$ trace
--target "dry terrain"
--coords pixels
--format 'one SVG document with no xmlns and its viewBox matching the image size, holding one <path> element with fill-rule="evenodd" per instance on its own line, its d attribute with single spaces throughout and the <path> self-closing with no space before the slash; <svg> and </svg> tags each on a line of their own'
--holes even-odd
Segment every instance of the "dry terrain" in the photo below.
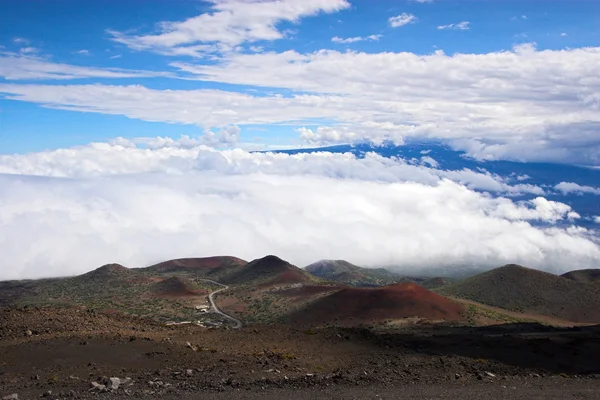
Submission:
<svg viewBox="0 0 600 400">
<path fill-rule="evenodd" d="M 595 273 L 586 271 L 562 277 L 510 265 L 432 291 L 411 282 L 364 288 L 323 280 L 272 255 L 249 262 L 231 256 L 172 260 L 136 270 L 112 263 L 78 277 L 0 283 L 0 398 L 18 393 L 20 399 L 46 398 L 226 398 L 394 398 L 398 392 L 409 398 L 455 399 L 504 398 L 600 399 L 600 325 L 599 285 L 591 282 Z"/>
<path fill-rule="evenodd" d="M 600 373 L 600 327 L 561 329 L 532 324 L 523 324 L 479 328 L 421 325 L 394 331 L 351 328 L 295 328 L 283 325 L 254 325 L 239 329 L 210 329 L 193 326 L 168 327 L 149 320 L 96 312 L 79 308 L 9 308 L 0 310 L 0 396 L 16 393 L 23 399 L 37 398 L 52 390 L 52 398 L 147 397 L 194 398 L 199 395 L 218 397 L 220 392 L 250 397 L 266 391 L 273 398 L 281 392 L 297 398 L 329 390 L 332 386 L 355 394 L 389 390 L 427 390 L 438 387 L 459 393 L 467 388 L 475 393 L 482 390 L 535 387 L 552 391 L 562 388 L 598 388 Z M 121 381 L 119 387 L 107 394 L 101 386 L 115 376 Z"/>
</svg>

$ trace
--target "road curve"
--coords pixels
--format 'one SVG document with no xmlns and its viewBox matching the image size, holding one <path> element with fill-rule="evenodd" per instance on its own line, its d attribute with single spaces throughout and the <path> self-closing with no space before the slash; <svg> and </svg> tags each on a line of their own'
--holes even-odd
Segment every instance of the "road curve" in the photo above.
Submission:
<svg viewBox="0 0 600 400">
<path fill-rule="evenodd" d="M 234 323 L 233 329 L 240 329 L 243 325 L 242 321 L 225 313 L 219 309 L 215 302 L 214 297 L 217 294 L 230 288 L 228 286 L 212 280 L 206 279 L 198 279 L 202 281 L 211 283 L 223 287 L 217 290 L 210 293 L 208 298 L 213 312 L 219 314 L 228 319 Z"/>
</svg>

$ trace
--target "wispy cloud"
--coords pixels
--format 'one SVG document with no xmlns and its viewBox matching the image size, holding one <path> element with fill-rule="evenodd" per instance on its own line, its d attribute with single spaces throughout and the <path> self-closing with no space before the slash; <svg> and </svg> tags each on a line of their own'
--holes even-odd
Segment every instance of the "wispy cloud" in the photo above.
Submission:
<svg viewBox="0 0 600 400">
<path fill-rule="evenodd" d="M 85 49 L 83 49 L 76 52 L 76 53 L 80 55 L 89 56 L 91 54 L 89 50 Z"/>
<path fill-rule="evenodd" d="M 30 55 L 32 51 L 24 54 L 6 53 L 0 53 L 0 77 L 9 80 L 50 79 L 63 80 L 87 78 L 123 78 L 146 77 L 171 76 L 171 74 L 164 72 L 141 71 L 111 68 L 104 68 L 84 67 L 61 63 L 54 63 L 42 58 Z"/>
<path fill-rule="evenodd" d="M 17 37 L 13 38 L 13 43 L 20 45 L 27 45 L 31 42 L 27 39 L 22 37 Z"/>
<path fill-rule="evenodd" d="M 391 27 L 395 28 L 404 26 L 408 24 L 415 23 L 418 21 L 417 17 L 416 17 L 412 14 L 403 13 L 399 15 L 392 17 L 389 18 L 388 21 Z"/>
<path fill-rule="evenodd" d="M 362 41 L 378 41 L 383 36 L 381 35 L 368 35 L 370 36 L 362 37 L 357 37 L 343 38 L 336 36 L 331 39 L 332 42 L 336 43 L 347 44 Z"/>
<path fill-rule="evenodd" d="M 47 107 L 126 116 L 140 120 L 197 125 L 209 129 L 232 125 L 290 124 L 298 127 L 310 123 L 310 132 L 302 132 L 302 140 L 312 143 L 345 143 L 364 140 L 402 142 L 408 137 L 434 137 L 449 141 L 453 146 L 481 159 L 499 159 L 572 162 L 590 165 L 598 165 L 600 116 L 597 111 L 599 85 L 595 84 L 596 71 L 592 66 L 600 64 L 600 50 L 596 48 L 537 51 L 534 44 L 524 44 L 507 51 L 478 54 L 445 54 L 439 50 L 429 55 L 390 52 L 375 54 L 327 50 L 304 54 L 292 51 L 253 54 L 233 53 L 211 64 L 171 63 L 181 77 L 228 84 L 254 86 L 255 92 L 242 93 L 224 90 L 205 89 L 187 90 L 160 90 L 138 85 L 22 85 L 2 84 L 0 90 L 6 98 L 42 104 Z M 0 72 L 12 79 L 74 79 L 80 77 L 134 77 L 153 76 L 154 72 L 87 68 L 52 63 L 31 57 L 0 62 Z M 336 122 L 333 126 L 314 126 L 315 118 Z M 273 88 L 289 90 L 290 96 L 280 96 Z"/>
<path fill-rule="evenodd" d="M 462 21 L 464 22 L 457 23 L 455 24 L 441 25 L 436 28 L 439 30 L 444 30 L 448 29 L 457 30 L 469 30 L 470 28 L 470 22 L 466 21 Z"/>
<path fill-rule="evenodd" d="M 279 30 L 277 26 L 280 22 L 289 21 L 295 22 L 302 18 L 316 15 L 320 13 L 330 13 L 351 7 L 347 0 L 302 0 L 258 1 L 242 2 L 234 0 L 209 0 L 212 5 L 211 11 L 181 22 L 160 22 L 160 32 L 144 35 L 133 35 L 110 30 L 108 32 L 114 40 L 138 51 L 151 51 L 170 56 L 185 56 L 200 57 L 208 53 L 230 51 L 242 44 L 260 41 L 273 41 L 286 37 L 286 32 Z"/>
<path fill-rule="evenodd" d="M 20 49 L 19 50 L 20 54 L 25 55 L 29 55 L 34 54 L 39 52 L 39 49 L 34 47 L 25 47 Z"/>
</svg>

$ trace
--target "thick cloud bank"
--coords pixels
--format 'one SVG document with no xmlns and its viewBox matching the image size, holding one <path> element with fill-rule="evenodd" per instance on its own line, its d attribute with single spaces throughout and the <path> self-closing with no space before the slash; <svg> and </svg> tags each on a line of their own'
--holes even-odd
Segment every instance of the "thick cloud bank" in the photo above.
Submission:
<svg viewBox="0 0 600 400">
<path fill-rule="evenodd" d="M 591 232 L 576 226 L 578 215 L 567 205 L 546 200 L 542 188 L 507 181 L 492 175 L 468 170 L 451 172 L 438 170 L 427 165 L 412 165 L 372 154 L 360 160 L 349 154 L 318 153 L 297 155 L 250 153 L 241 150 L 217 151 L 204 146 L 139 148 L 124 139 L 110 143 L 17 156 L 0 156 L 0 246 L 3 256 L 0 279 L 9 279 L 78 274 L 112 261 L 134 267 L 176 257 L 233 255 L 248 259 L 274 253 L 300 266 L 325 258 L 342 258 L 364 266 L 393 266 L 418 273 L 450 265 L 472 265 L 485 270 L 511 261 L 555 272 L 600 265 L 600 249 Z M 541 193 L 531 202 L 516 202 L 508 198 L 512 193 Z M 492 194 L 478 193 L 472 189 L 486 190 Z"/>
</svg>

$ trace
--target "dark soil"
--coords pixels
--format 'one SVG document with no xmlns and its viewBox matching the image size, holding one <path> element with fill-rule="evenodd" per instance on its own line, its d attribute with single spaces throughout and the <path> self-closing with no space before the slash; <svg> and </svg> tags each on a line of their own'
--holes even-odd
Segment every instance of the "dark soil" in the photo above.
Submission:
<svg viewBox="0 0 600 400">
<path fill-rule="evenodd" d="M 566 398 L 575 393 L 582 398 L 597 398 L 600 373 L 600 327 L 561 329 L 527 324 L 481 328 L 454 328 L 431 325 L 391 332 L 336 328 L 322 329 L 297 329 L 286 326 L 247 326 L 240 330 L 206 329 L 193 326 L 166 327 L 151 321 L 70 308 L 30 308 L 0 308 L 0 397 L 17 392 L 22 400 L 37 398 L 51 389 L 51 398 L 100 398 L 107 397 L 150 398 L 265 398 L 394 398 L 393 393 L 405 393 L 407 398 L 472 399 L 479 398 Z M 109 377 L 132 378 L 130 382 L 111 393 L 90 392 L 91 382 L 105 383 Z"/>
</svg>

